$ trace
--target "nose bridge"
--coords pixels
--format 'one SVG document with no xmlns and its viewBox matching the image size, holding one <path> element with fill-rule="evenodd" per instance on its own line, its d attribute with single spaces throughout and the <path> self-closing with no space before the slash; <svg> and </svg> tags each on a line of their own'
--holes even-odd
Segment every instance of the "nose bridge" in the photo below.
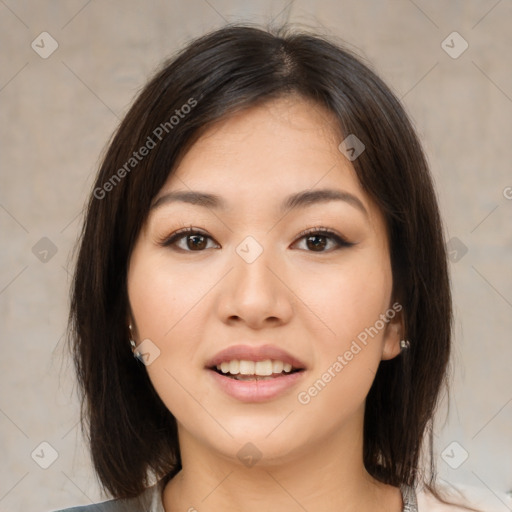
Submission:
<svg viewBox="0 0 512 512">
<path fill-rule="evenodd" d="M 260 294 L 271 293 L 275 286 L 275 277 L 268 267 L 278 265 L 277 257 L 274 250 L 270 246 L 267 237 L 264 241 L 262 236 L 259 236 L 260 241 L 250 234 L 235 248 L 236 256 L 234 259 L 236 286 L 242 292 L 251 294 L 253 292 Z"/>
<path fill-rule="evenodd" d="M 222 306 L 222 314 L 225 318 L 236 317 L 255 325 L 269 318 L 277 318 L 283 321 L 287 321 L 291 315 L 292 309 L 288 290 L 275 275 L 279 273 L 280 263 L 276 251 L 260 242 L 253 236 L 248 236 L 236 246 L 232 261 L 234 267 L 223 291 Z"/>
</svg>

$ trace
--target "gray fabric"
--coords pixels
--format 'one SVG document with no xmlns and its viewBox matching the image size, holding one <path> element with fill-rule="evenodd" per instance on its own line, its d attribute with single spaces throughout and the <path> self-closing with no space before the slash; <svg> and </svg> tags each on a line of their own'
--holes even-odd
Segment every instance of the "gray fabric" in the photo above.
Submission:
<svg viewBox="0 0 512 512">
<path fill-rule="evenodd" d="M 95 504 L 79 506 L 59 510 L 54 512 L 165 512 L 161 498 L 164 485 L 164 478 L 154 485 L 150 487 L 139 497 L 125 500 L 111 500 Z"/>
<path fill-rule="evenodd" d="M 111 500 L 101 503 L 63 509 L 55 512 L 165 512 L 161 498 L 164 480 L 160 480 L 157 484 L 147 489 L 140 497 L 128 500 Z M 413 488 L 403 484 L 400 488 L 404 504 L 402 512 L 418 512 L 416 494 Z"/>
</svg>

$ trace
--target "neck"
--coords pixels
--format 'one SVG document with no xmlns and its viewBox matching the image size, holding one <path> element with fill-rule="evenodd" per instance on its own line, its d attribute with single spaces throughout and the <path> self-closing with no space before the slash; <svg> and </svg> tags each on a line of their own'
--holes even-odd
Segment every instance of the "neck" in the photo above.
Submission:
<svg viewBox="0 0 512 512">
<path fill-rule="evenodd" d="M 398 512 L 402 511 L 402 497 L 399 489 L 382 483 L 371 477 L 364 467 L 362 456 L 362 437 L 344 445 L 344 450 L 336 450 L 334 440 L 310 448 L 307 452 L 282 461 L 262 459 L 251 467 L 247 467 L 237 459 L 233 459 L 202 449 L 199 444 L 184 442 L 182 452 L 182 470 L 167 485 L 164 491 L 164 505 L 166 512 L 173 512 L 177 510 L 207 512 L 233 512 L 237 511 L 254 512 L 272 509 L 284 512 L 296 512 L 300 510 L 320 512 L 373 512 L 377 511 Z"/>
</svg>

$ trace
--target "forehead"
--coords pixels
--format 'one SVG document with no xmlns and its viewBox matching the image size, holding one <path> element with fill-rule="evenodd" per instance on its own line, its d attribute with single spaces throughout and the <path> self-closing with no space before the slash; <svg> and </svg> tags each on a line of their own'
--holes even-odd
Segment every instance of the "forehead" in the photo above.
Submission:
<svg viewBox="0 0 512 512">
<path fill-rule="evenodd" d="M 270 192 L 278 188 L 283 192 L 290 188 L 312 188 L 318 183 L 324 186 L 344 183 L 353 189 L 361 191 L 357 177 L 351 164 L 337 149 L 342 139 L 334 115 L 323 107 L 312 102 L 293 96 L 279 99 L 246 109 L 217 122 L 204 132 L 183 157 L 164 185 L 163 190 L 182 188 L 184 183 L 208 188 L 249 190 L 254 191 L 266 189 Z"/>
<path fill-rule="evenodd" d="M 375 206 L 362 189 L 352 164 L 337 148 L 343 138 L 334 114 L 318 104 L 294 95 L 270 101 L 241 111 L 220 120 L 206 130 L 182 158 L 154 200 L 153 205 L 172 191 L 206 191 L 222 198 L 226 210 L 233 208 L 238 212 L 248 208 L 282 207 L 284 198 L 304 190 L 335 189 L 356 197 L 372 217 L 375 213 Z"/>
</svg>

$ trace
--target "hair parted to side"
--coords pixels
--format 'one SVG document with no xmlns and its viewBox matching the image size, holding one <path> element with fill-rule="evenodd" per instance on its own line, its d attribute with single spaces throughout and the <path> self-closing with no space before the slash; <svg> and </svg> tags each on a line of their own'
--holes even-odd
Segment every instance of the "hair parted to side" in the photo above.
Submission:
<svg viewBox="0 0 512 512">
<path fill-rule="evenodd" d="M 71 294 L 69 337 L 80 390 L 82 430 L 88 438 L 93 463 L 103 488 L 118 499 L 138 496 L 153 478 L 170 478 L 181 469 L 176 422 L 155 391 L 144 368 L 130 352 L 128 324 L 127 270 L 131 252 L 152 201 L 181 157 L 208 126 L 234 112 L 289 94 L 312 100 L 334 114 L 345 137 L 353 133 L 365 144 L 365 151 L 352 163 L 362 186 L 383 212 L 388 227 L 393 278 L 393 298 L 404 306 L 405 336 L 411 347 L 395 359 L 381 362 L 367 399 L 364 426 L 364 462 L 368 473 L 385 483 L 414 485 L 424 475 L 420 465 L 423 444 L 430 446 L 428 487 L 433 486 L 432 434 L 429 428 L 445 378 L 450 354 L 452 310 L 448 270 L 443 231 L 434 188 L 423 151 L 408 116 L 389 88 L 355 55 L 334 39 L 295 30 L 288 25 L 273 29 L 263 29 L 247 24 L 228 25 L 193 41 L 159 71 L 142 90 L 121 123 L 106 152 L 91 195 L 79 241 L 77 262 Z M 156 145 L 133 165 L 127 166 L 135 151 L 147 144 L 150 136 Z M 159 140 L 154 131 L 167 121 L 166 129 Z M 167 122 L 181 112 L 175 126 Z"/>
</svg>

